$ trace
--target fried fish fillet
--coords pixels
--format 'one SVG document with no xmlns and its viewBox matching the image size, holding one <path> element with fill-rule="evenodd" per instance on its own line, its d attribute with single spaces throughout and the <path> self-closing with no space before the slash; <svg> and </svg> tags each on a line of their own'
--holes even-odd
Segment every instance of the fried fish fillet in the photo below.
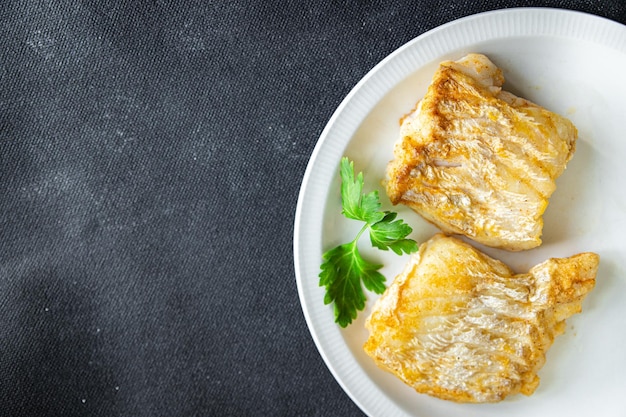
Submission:
<svg viewBox="0 0 626 417">
<path fill-rule="evenodd" d="M 538 370 L 544 365 L 546 352 L 557 336 L 564 331 L 566 318 L 581 311 L 582 300 L 594 286 L 600 256 L 593 253 L 581 253 L 568 258 L 553 258 L 535 266 L 528 273 L 515 275 L 504 263 L 491 258 L 459 239 L 438 234 L 422 245 L 417 253 L 413 255 L 404 270 L 376 302 L 365 324 L 370 333 L 363 350 L 382 368 L 394 374 L 418 392 L 457 402 L 497 402 L 512 394 L 532 395 L 539 383 Z"/>
<path fill-rule="evenodd" d="M 424 98 L 417 104 L 416 108 L 401 121 L 400 136 L 394 148 L 394 158 L 387 167 L 386 191 L 393 204 L 405 204 L 447 233 L 465 235 L 485 245 L 511 250 L 529 249 L 540 245 L 543 225 L 542 216 L 556 187 L 555 179 L 561 175 L 576 149 L 577 129 L 569 120 L 501 89 L 504 82 L 502 72 L 485 55 L 471 54 L 459 60 L 441 63 Z"/>
</svg>

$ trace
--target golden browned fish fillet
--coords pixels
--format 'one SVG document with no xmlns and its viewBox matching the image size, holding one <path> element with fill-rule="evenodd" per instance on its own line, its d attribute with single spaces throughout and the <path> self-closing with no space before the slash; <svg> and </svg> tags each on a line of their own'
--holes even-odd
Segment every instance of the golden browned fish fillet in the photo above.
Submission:
<svg viewBox="0 0 626 417">
<path fill-rule="evenodd" d="M 562 173 L 575 150 L 577 130 L 569 120 L 501 89 L 504 79 L 501 71 L 485 55 L 471 54 L 458 61 L 448 61 L 441 63 L 425 96 L 413 111 L 402 120 L 399 140 L 394 149 L 394 158 L 387 167 L 386 191 L 393 204 L 405 204 L 448 233 L 465 235 L 485 245 L 511 250 L 522 250 L 540 246 L 543 223 L 542 216 L 555 189 L 555 179 Z"/>
<path fill-rule="evenodd" d="M 600 256 L 593 253 L 583 253 L 567 258 L 550 259 L 532 268 L 528 273 L 515 275 L 504 263 L 491 258 L 459 239 L 438 234 L 422 245 L 417 253 L 413 255 L 404 270 L 376 302 L 366 322 L 370 335 L 364 346 L 365 351 L 380 367 L 393 373 L 418 392 L 457 402 L 497 402 L 512 394 L 532 394 L 539 383 L 538 370 L 544 365 L 546 353 L 556 336 L 564 331 L 566 318 L 581 311 L 582 300 L 594 286 Z"/>
</svg>

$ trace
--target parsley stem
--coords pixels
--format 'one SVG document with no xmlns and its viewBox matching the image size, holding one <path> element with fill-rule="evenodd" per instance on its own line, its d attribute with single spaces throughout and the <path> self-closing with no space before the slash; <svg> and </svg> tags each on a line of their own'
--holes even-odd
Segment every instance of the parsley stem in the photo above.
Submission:
<svg viewBox="0 0 626 417">
<path fill-rule="evenodd" d="M 353 242 L 356 247 L 356 241 L 357 243 L 363 233 L 372 225 L 368 222 L 369 223 L 365 223 L 365 224 L 362 228 L 357 234 Z"/>
</svg>

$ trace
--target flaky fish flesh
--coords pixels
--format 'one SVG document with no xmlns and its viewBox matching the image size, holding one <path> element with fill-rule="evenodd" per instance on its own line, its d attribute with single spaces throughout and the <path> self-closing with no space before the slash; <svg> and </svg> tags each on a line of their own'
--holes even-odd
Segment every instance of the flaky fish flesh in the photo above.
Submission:
<svg viewBox="0 0 626 417">
<path fill-rule="evenodd" d="M 484 245 L 511 250 L 523 250 L 540 246 L 543 225 L 543 214 L 556 187 L 555 179 L 561 175 L 576 149 L 577 129 L 569 120 L 502 89 L 504 78 L 502 72 L 485 55 L 471 54 L 459 60 L 441 63 L 425 95 L 413 111 L 402 119 L 399 138 L 394 149 L 394 158 L 387 167 L 386 191 L 393 204 L 405 204 L 449 234 L 463 234 Z"/>
<path fill-rule="evenodd" d="M 568 258 L 552 258 L 531 268 L 528 273 L 515 274 L 503 263 L 488 256 L 459 239 L 438 234 L 420 246 L 420 250 L 413 255 L 403 271 L 375 303 L 365 325 L 370 334 L 363 348 L 380 367 L 394 374 L 418 392 L 457 402 L 497 402 L 512 394 L 533 394 L 539 383 L 538 371 L 544 364 L 547 351 L 556 337 L 565 330 L 565 319 L 582 310 L 581 303 L 594 286 L 600 256 L 589 252 L 578 254 Z"/>
</svg>

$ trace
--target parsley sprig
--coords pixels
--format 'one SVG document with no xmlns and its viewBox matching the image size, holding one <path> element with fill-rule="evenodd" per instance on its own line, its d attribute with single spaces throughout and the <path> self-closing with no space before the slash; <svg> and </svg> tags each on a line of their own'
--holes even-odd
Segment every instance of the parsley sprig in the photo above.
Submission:
<svg viewBox="0 0 626 417">
<path fill-rule="evenodd" d="M 357 312 L 364 310 L 366 298 L 363 287 L 378 294 L 384 293 L 385 287 L 385 277 L 378 271 L 383 265 L 372 263 L 363 258 L 358 249 L 358 242 L 362 234 L 369 230 L 370 241 L 373 246 L 382 250 L 390 249 L 398 255 L 415 252 L 419 247 L 414 240 L 406 238 L 413 230 L 401 220 L 396 220 L 397 213 L 381 210 L 381 204 L 376 190 L 363 194 L 363 173 L 359 172 L 355 178 L 353 162 L 344 156 L 340 165 L 342 213 L 345 217 L 365 223 L 354 239 L 350 242 L 336 246 L 324 253 L 319 276 L 319 285 L 325 287 L 324 304 L 334 303 L 335 321 L 342 327 L 349 325 L 357 316 Z"/>
</svg>

